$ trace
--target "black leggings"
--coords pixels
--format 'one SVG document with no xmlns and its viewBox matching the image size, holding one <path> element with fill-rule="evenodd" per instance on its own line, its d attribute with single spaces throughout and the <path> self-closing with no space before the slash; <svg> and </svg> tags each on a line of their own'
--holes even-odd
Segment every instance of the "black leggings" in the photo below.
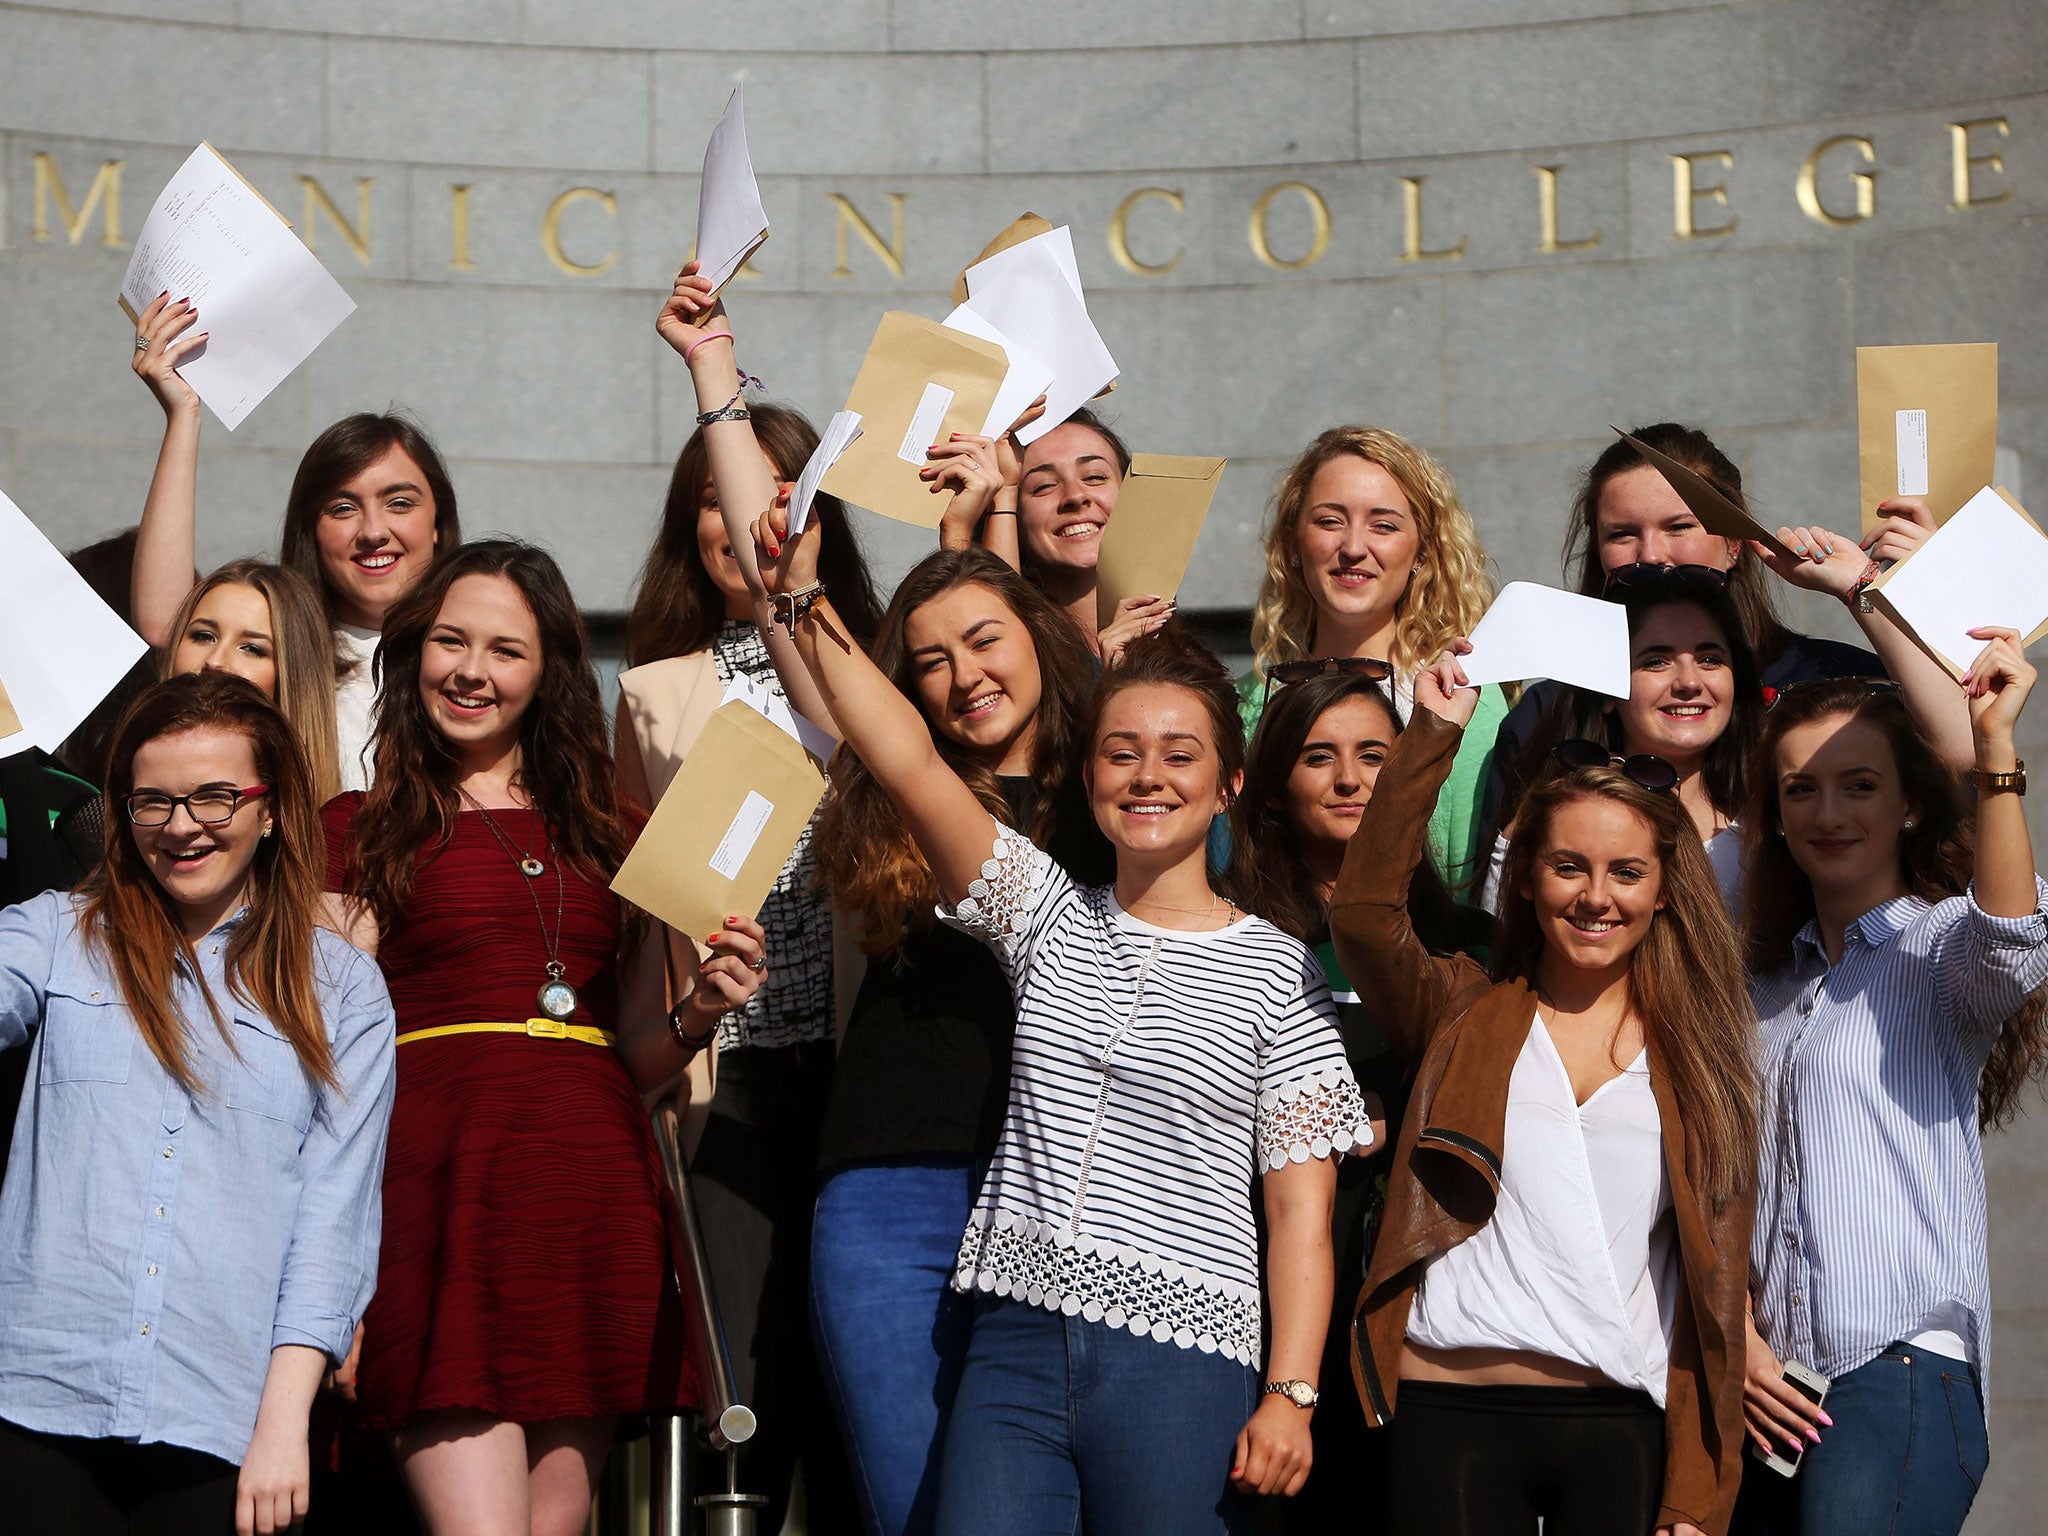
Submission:
<svg viewBox="0 0 2048 1536">
<path fill-rule="evenodd" d="M 1540 1516 L 1545 1536 L 1648 1536 L 1660 1507 L 1664 1452 L 1664 1414 L 1645 1393 L 1616 1387 L 1479 1386 L 1403 1380 L 1399 1387 L 1393 1423 L 1392 1528 L 1396 1536 L 1533 1536 Z"/>
<path fill-rule="evenodd" d="M 207 1453 L 175 1446 L 42 1434 L 0 1420 L 0 1536 L 227 1536 L 234 1528 L 238 1468 Z"/>
</svg>

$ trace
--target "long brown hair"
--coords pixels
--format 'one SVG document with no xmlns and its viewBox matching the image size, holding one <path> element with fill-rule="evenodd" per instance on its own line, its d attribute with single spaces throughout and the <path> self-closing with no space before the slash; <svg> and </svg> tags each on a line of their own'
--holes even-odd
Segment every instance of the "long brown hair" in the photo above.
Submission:
<svg viewBox="0 0 2048 1536">
<path fill-rule="evenodd" d="M 330 630 L 334 624 L 333 597 L 318 550 L 317 529 L 326 505 L 336 491 L 394 447 L 402 449 L 419 465 L 435 504 L 435 558 L 444 558 L 462 543 L 455 491 L 441 456 L 424 429 L 407 415 L 394 411 L 380 414 L 356 413 L 331 424 L 309 445 L 298 466 L 288 498 L 279 561 L 299 574 L 321 598 Z"/>
<path fill-rule="evenodd" d="M 1755 1017 L 1743 971 L 1741 949 L 1706 852 L 1689 815 L 1674 793 L 1644 789 L 1611 767 L 1579 769 L 1534 787 L 1525 799 L 1502 879 L 1494 971 L 1498 978 L 1518 977 L 1534 988 L 1546 942 L 1528 895 L 1553 817 L 1562 806 L 1586 799 L 1614 801 L 1634 813 L 1650 830 L 1661 868 L 1663 904 L 1630 957 L 1629 998 L 1684 1114 L 1690 1178 L 1720 1206 L 1751 1183 L 1758 1134 L 1754 1058 Z"/>
<path fill-rule="evenodd" d="M 339 755 L 334 698 L 333 644 L 321 598 L 298 573 L 287 566 L 240 558 L 218 568 L 196 583 L 181 605 L 160 655 L 159 678 L 171 676 L 176 651 L 207 595 L 226 585 L 244 585 L 258 592 L 268 604 L 276 675 L 275 702 L 293 729 L 308 764 L 317 803 L 323 803 L 340 791 Z"/>
<path fill-rule="evenodd" d="M 555 852 L 598 883 L 609 882 L 633 841 L 618 808 L 601 699 L 585 627 L 560 569 L 545 551 L 519 540 L 473 541 L 437 562 L 389 612 L 376 658 L 379 686 L 373 735 L 375 779 L 356 820 L 346 888 L 387 928 L 408 909 L 418 861 L 453 834 L 464 770 L 455 750 L 431 722 L 418 683 L 424 643 L 453 584 L 466 576 L 500 577 L 516 587 L 537 622 L 542 666 L 538 687 L 519 723 L 521 762 L 517 780 L 545 822 Z"/>
<path fill-rule="evenodd" d="M 1219 786 L 1224 795 L 1226 815 L 1234 810 L 1239 792 L 1232 786 L 1245 767 L 1245 744 L 1236 683 L 1222 662 L 1178 623 L 1170 621 L 1162 628 L 1131 642 L 1097 685 L 1080 750 L 1091 759 L 1108 705 L 1123 691 L 1142 686 L 1176 687 L 1195 695 L 1207 715 L 1215 749 Z M 1253 851 L 1247 839 L 1233 838 L 1224 867 L 1210 870 L 1210 888 L 1242 909 L 1273 920 L 1261 907 L 1261 889 L 1251 870 Z"/>
<path fill-rule="evenodd" d="M 270 787 L 262 801 L 273 817 L 273 834 L 261 840 L 247 878 L 247 915 L 229 938 L 223 967 L 231 993 L 259 1010 L 292 1046 L 307 1077 L 331 1089 L 338 1080 L 313 975 L 325 855 L 318 809 L 304 757 L 283 714 L 247 682 L 228 673 L 200 672 L 159 681 L 131 703 L 115 729 L 104 798 L 105 857 L 82 884 L 81 932 L 107 959 L 116 985 L 153 1056 L 187 1091 L 200 1091 L 190 1060 L 186 1021 L 171 999 L 179 970 L 197 982 L 215 1025 L 228 1035 L 219 1004 L 194 960 L 172 900 L 151 874 L 135 842 L 124 804 L 134 788 L 134 757 L 150 741 L 205 728 L 239 733 L 249 740 L 260 779 Z"/>
<path fill-rule="evenodd" d="M 711 466 L 701 427 L 685 443 L 672 471 L 659 529 L 644 562 L 625 634 L 626 664 L 633 666 L 703 651 L 715 640 L 725 615 L 725 599 L 701 558 L 696 529 Z M 833 608 L 856 638 L 866 644 L 879 628 L 881 607 L 859 543 L 843 504 L 835 497 L 820 492 L 813 505 L 812 517 L 820 526 L 819 576 L 831 594 Z M 796 479 L 818 446 L 818 435 L 802 413 L 780 404 L 760 403 L 749 406 L 755 438 L 783 481 Z"/>
<path fill-rule="evenodd" d="M 1627 440 L 1617 438 L 1587 468 L 1575 498 L 1563 559 L 1565 578 L 1585 595 L 1602 596 L 1607 576 L 1599 556 L 1597 520 L 1600 498 L 1607 484 L 1621 473 L 1650 464 Z M 1703 430 L 1677 423 L 1665 422 L 1631 428 L 1630 435 L 1694 472 L 1737 507 L 1748 510 L 1739 469 Z M 1740 617 L 1742 629 L 1760 667 L 1768 667 L 1792 636 L 1776 614 L 1770 579 L 1753 553 L 1743 546 L 1729 572 L 1728 593 Z"/>
<path fill-rule="evenodd" d="M 883 613 L 874 641 L 874 661 L 906 698 L 917 699 L 915 668 L 904 637 L 908 620 L 918 609 L 957 587 L 982 586 L 1015 615 L 1034 645 L 1040 676 L 1040 699 L 1032 724 L 1031 777 L 1039 790 L 1035 825 L 1022 829 L 1044 848 L 1058 829 L 1078 835 L 1088 811 L 1077 799 L 1078 767 L 1093 659 L 1077 627 L 1044 593 L 996 556 L 980 548 L 929 555 L 906 576 Z M 831 783 L 813 841 L 818 879 L 840 905 L 861 914 L 861 947 L 869 954 L 885 954 L 900 944 L 907 922 L 913 931 L 930 925 L 939 887 L 889 795 L 854 753 L 841 750 L 832 761 Z M 994 762 L 926 722 L 941 759 L 967 784 L 991 815 L 1009 818 Z"/>
<path fill-rule="evenodd" d="M 1231 812 L 1232 839 L 1249 848 L 1250 906 L 1278 927 L 1309 944 L 1319 942 L 1328 932 L 1328 909 L 1311 872 L 1289 801 L 1288 783 L 1316 722 L 1328 711 L 1350 698 L 1368 698 L 1388 715 L 1390 737 L 1399 735 L 1404 726 L 1381 682 L 1362 675 L 1328 671 L 1305 682 L 1276 690 L 1248 744 L 1243 789 Z M 1445 954 L 1485 943 L 1488 924 L 1485 914 L 1457 903 L 1427 855 L 1411 879 L 1408 902 L 1411 925 L 1432 953 Z"/>
<path fill-rule="evenodd" d="M 1825 718 L 1866 724 L 1881 733 L 1890 747 L 1914 824 L 1899 831 L 1900 874 L 1909 894 L 1931 904 L 1966 893 L 1974 872 L 1975 832 L 1973 811 L 1951 774 L 1915 726 L 1900 691 L 1873 689 L 1867 680 L 1844 679 L 1805 685 L 1782 693 L 1768 714 L 1751 776 L 1750 798 L 1743 819 L 1746 880 L 1745 934 L 1751 971 L 1762 976 L 1791 962 L 1795 937 L 1816 914 L 1812 885 L 1787 846 L 1779 800 L 1777 753 L 1787 732 Z M 2003 1022 L 1979 1082 L 1979 1126 L 1995 1130 L 2016 1115 L 2026 1084 L 2048 1072 L 2048 993 L 2037 991 Z"/>
<path fill-rule="evenodd" d="M 1263 543 L 1265 570 L 1253 612 L 1251 635 L 1256 669 L 1261 676 L 1276 663 L 1308 658 L 1316 626 L 1316 606 L 1300 571 L 1299 521 L 1315 476 L 1326 464 L 1349 454 L 1381 467 L 1399 484 L 1416 516 L 1420 559 L 1397 605 L 1394 638 L 1389 659 L 1403 676 L 1426 664 L 1453 637 L 1470 633 L 1494 596 L 1485 553 L 1448 472 L 1425 450 L 1385 428 L 1346 425 L 1324 431 L 1294 461 L 1280 483 Z"/>
</svg>

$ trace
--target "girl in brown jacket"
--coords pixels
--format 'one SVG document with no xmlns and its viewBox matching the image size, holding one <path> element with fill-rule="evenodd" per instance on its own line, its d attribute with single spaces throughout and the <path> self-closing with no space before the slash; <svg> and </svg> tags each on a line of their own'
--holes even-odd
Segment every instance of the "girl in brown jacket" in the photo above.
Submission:
<svg viewBox="0 0 2048 1536">
<path fill-rule="evenodd" d="M 1353 1371 L 1369 1420 L 1395 1423 L 1393 1529 L 1436 1536 L 1531 1536 L 1541 1516 L 1548 1536 L 1722 1536 L 1739 1482 L 1744 1301 L 1756 1141 L 1750 1012 L 1739 950 L 1697 833 L 1674 795 L 1636 783 L 1637 764 L 1569 770 L 1528 795 L 1505 872 L 1493 975 L 1465 957 L 1432 957 L 1411 931 L 1406 900 L 1432 808 L 1474 707 L 1458 642 L 1416 681 L 1416 715 L 1392 752 L 1348 850 L 1329 913 L 1336 954 L 1375 1023 L 1417 1066 L 1384 1218 L 1354 1323 Z"/>
</svg>

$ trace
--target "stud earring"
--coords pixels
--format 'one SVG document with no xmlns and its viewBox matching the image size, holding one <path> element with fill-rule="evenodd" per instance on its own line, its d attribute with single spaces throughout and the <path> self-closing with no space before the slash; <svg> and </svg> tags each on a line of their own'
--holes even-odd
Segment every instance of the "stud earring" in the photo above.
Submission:
<svg viewBox="0 0 2048 1536">
<path fill-rule="evenodd" d="M 1902 821 L 1902 830 L 1911 831 L 1915 826 L 1915 820 L 1909 816 Z"/>
</svg>

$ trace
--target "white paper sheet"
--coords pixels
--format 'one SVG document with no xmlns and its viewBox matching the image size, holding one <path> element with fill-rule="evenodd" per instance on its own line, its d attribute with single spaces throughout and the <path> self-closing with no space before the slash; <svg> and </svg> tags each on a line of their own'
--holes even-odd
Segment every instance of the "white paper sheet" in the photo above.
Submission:
<svg viewBox="0 0 2048 1536">
<path fill-rule="evenodd" d="M 1003 348 L 1009 365 L 1003 384 L 981 430 L 981 435 L 993 438 L 1007 430 L 1038 396 L 1047 392 L 1054 380 L 1053 370 L 966 305 L 960 305 L 941 322 L 948 327 L 991 342 Z"/>
<path fill-rule="evenodd" d="M 1974 662 L 1986 643 L 1970 636 L 1968 630 L 1988 626 L 2010 627 L 2026 638 L 2048 619 L 2048 540 L 1989 487 L 1975 495 L 1885 579 L 1880 592 L 1901 621 L 1920 641 L 1962 673 Z"/>
<path fill-rule="evenodd" d="M 1029 240 L 967 270 L 968 307 L 1020 350 L 1053 371 L 1045 415 L 1017 435 L 1028 444 L 1060 424 L 1118 377 L 1118 367 L 1086 310 L 1076 279 L 1062 264 L 1049 235 Z"/>
<path fill-rule="evenodd" d="M 728 682 L 721 696 L 720 705 L 737 700 L 744 703 L 796 740 L 822 765 L 828 762 L 838 744 L 832 733 L 798 712 L 773 689 L 737 671 Z"/>
<path fill-rule="evenodd" d="M 1630 646 L 1626 609 L 1622 605 L 1529 582 L 1509 582 L 1469 636 L 1474 651 L 1460 660 L 1469 679 L 1474 685 L 1547 678 L 1617 698 L 1628 697 L 1630 681 Z"/>
<path fill-rule="evenodd" d="M 792 495 L 787 533 L 793 539 L 807 527 L 813 505 L 823 476 L 862 434 L 860 413 L 842 410 L 834 415 L 821 436 L 820 441 L 797 480 Z"/>
<path fill-rule="evenodd" d="M 22 723 L 21 730 L 0 738 L 0 758 L 34 746 L 51 752 L 85 719 L 147 650 L 146 643 L 111 610 L 6 494 L 0 492 L 0 679 Z M 96 774 L 100 765 L 78 765 Z"/>
<path fill-rule="evenodd" d="M 1051 255 L 1077 296 L 1085 300 L 1069 226 L 1060 226 L 993 255 L 967 269 L 965 273 L 970 296 L 980 287 L 1005 275 L 1016 265 L 1035 265 L 1038 254 L 1019 255 L 1036 247 Z"/>
<path fill-rule="evenodd" d="M 768 236 L 769 223 L 751 163 L 744 118 L 743 87 L 736 86 L 723 115 L 710 136 L 702 167 L 695 253 L 702 273 L 710 279 L 714 293 L 724 286 Z"/>
<path fill-rule="evenodd" d="M 181 364 L 179 372 L 231 431 L 355 310 L 354 302 L 278 214 L 207 144 L 201 143 L 164 188 L 138 234 L 120 293 L 137 316 L 162 293 L 193 299 L 199 311 L 197 327 L 209 340 Z"/>
</svg>

